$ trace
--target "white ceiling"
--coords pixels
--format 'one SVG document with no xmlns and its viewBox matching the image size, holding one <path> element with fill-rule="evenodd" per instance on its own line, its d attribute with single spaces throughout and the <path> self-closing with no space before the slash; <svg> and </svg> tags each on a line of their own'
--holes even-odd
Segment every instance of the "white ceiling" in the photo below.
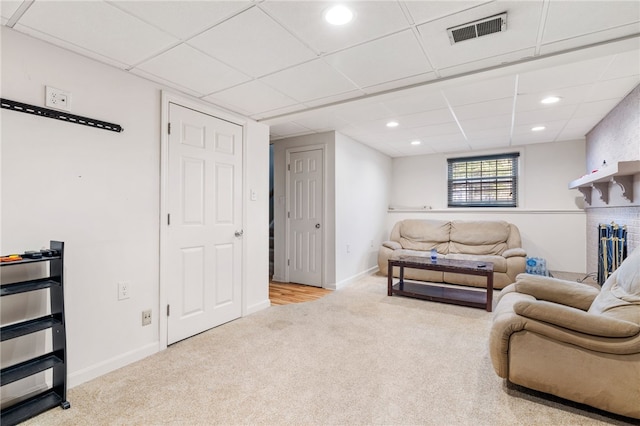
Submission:
<svg viewBox="0 0 640 426">
<path fill-rule="evenodd" d="M 355 13 L 355 21 L 339 28 L 323 22 L 323 12 L 336 1 L 19 1 L 1 0 L 2 24 L 244 115 L 271 125 L 271 139 L 335 130 L 391 156 L 460 152 L 581 138 L 640 82 L 640 1 L 546 0 L 484 1 L 344 1 Z M 507 11 L 507 31 L 451 45 L 446 29 Z M 551 93 L 563 99 L 555 105 L 541 105 L 540 100 Z M 400 123 L 393 130 L 384 126 L 390 119 Z M 546 126 L 544 131 L 532 132 L 532 126 Z M 421 145 L 409 144 L 420 139 Z"/>
</svg>

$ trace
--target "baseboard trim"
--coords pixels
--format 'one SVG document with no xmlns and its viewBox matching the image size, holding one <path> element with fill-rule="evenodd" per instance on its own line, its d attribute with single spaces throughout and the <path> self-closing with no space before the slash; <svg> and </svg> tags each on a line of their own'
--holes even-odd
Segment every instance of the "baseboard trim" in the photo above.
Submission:
<svg viewBox="0 0 640 426">
<path fill-rule="evenodd" d="M 243 316 L 245 316 L 250 315 L 270 307 L 272 302 L 268 299 L 267 299 L 260 302 L 247 307 L 247 308 Z"/>
<path fill-rule="evenodd" d="M 159 352 L 160 342 L 156 341 L 142 347 L 117 356 L 99 363 L 69 374 L 68 377 L 68 388 L 72 388 L 81 384 L 89 381 L 108 373 L 145 358 Z"/>
<path fill-rule="evenodd" d="M 340 281 L 334 284 L 329 284 L 326 288 L 333 290 L 338 290 L 345 287 L 349 284 L 363 277 L 367 276 L 372 275 L 379 271 L 379 269 L 377 265 L 366 270 L 352 276 L 346 279 Z"/>
</svg>

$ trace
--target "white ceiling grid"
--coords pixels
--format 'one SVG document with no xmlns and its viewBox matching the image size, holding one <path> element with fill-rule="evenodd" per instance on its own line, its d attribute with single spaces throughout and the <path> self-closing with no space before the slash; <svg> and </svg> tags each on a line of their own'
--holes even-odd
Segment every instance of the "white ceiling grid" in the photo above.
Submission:
<svg viewBox="0 0 640 426">
<path fill-rule="evenodd" d="M 2 24 L 44 40 L 271 125 L 271 139 L 335 130 L 389 155 L 398 156 L 507 148 L 511 146 L 581 138 L 640 82 L 640 2 L 636 0 L 604 1 L 591 0 L 373 1 L 344 1 L 354 11 L 355 19 L 345 26 L 330 26 L 321 18 L 333 1 L 286 1 L 266 0 L 244 1 L 1 1 Z M 446 29 L 507 11 L 507 31 L 451 45 Z M 548 95 L 561 96 L 560 103 L 542 106 L 539 100 Z M 401 124 L 390 130 L 385 125 L 391 119 Z M 544 131 L 531 132 L 531 126 L 546 126 Z M 409 144 L 420 139 L 421 145 Z"/>
</svg>

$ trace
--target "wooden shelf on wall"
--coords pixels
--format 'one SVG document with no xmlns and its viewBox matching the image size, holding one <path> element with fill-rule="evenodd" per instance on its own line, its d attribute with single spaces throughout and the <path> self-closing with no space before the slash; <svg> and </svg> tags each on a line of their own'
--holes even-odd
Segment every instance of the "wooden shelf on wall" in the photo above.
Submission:
<svg viewBox="0 0 640 426">
<path fill-rule="evenodd" d="M 606 204 L 610 204 L 609 195 L 610 184 L 617 184 L 622 190 L 622 196 L 630 202 L 633 202 L 633 193 L 634 175 L 640 174 L 640 161 L 622 161 L 599 170 L 575 180 L 569 183 L 569 189 L 578 189 L 584 196 L 586 203 L 592 205 L 592 189 L 595 188 L 600 195 L 600 199 Z"/>
</svg>

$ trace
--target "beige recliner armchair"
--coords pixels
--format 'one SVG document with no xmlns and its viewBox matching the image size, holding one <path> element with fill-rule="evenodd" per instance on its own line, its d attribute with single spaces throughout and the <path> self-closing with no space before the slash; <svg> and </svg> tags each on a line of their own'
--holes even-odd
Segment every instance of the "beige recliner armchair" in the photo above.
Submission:
<svg viewBox="0 0 640 426">
<path fill-rule="evenodd" d="M 490 354 L 496 374 L 513 383 L 628 417 L 640 419 L 640 247 L 632 252 L 618 269 L 609 277 L 600 290 L 585 284 L 520 273 L 515 282 L 502 290 L 495 311 L 490 337 Z"/>
</svg>

